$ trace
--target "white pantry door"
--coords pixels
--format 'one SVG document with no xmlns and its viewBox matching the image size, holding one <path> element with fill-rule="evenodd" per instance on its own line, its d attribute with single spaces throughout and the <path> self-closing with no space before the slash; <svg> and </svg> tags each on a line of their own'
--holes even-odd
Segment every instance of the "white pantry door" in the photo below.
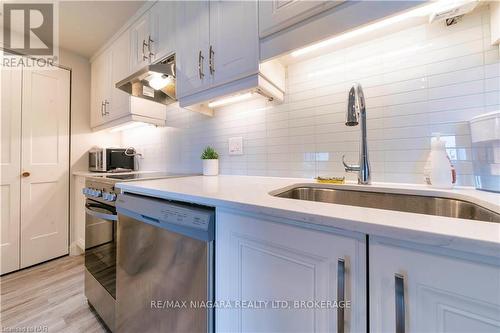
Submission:
<svg viewBox="0 0 500 333">
<path fill-rule="evenodd" d="M 68 253 L 68 239 L 69 161 L 69 120 L 70 98 L 70 71 L 58 68 L 43 69 L 25 68 L 23 72 L 22 127 L 22 171 L 24 175 L 21 180 L 21 268 L 60 256 Z"/>
<path fill-rule="evenodd" d="M 19 264 L 20 208 L 20 181 L 21 159 L 20 143 L 21 135 L 21 99 L 22 71 L 21 67 L 14 68 L 5 67 L 1 67 L 0 75 L 1 75 L 0 86 L 1 142 L 0 197 L 1 206 L 0 219 L 0 274 L 4 274 L 19 269 Z"/>
</svg>

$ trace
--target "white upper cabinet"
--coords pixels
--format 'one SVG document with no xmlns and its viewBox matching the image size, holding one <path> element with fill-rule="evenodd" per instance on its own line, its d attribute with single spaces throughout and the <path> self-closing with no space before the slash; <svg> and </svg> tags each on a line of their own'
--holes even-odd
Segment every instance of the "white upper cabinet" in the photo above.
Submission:
<svg viewBox="0 0 500 333">
<path fill-rule="evenodd" d="M 356 234 L 346 235 L 308 229 L 280 221 L 275 221 L 263 216 L 250 216 L 223 209 L 217 209 L 215 280 L 216 301 L 227 301 L 240 302 L 257 301 L 268 302 L 266 306 L 258 309 L 244 308 L 227 308 L 221 307 L 216 309 L 215 332 L 366 332 L 366 269 L 364 235 Z M 342 311 L 332 307 L 308 307 L 305 302 L 323 301 L 338 302 L 343 300 L 350 301 L 351 306 Z M 283 308 L 283 304 L 276 301 L 282 301 L 291 308 Z"/>
<path fill-rule="evenodd" d="M 111 58 L 111 52 L 107 50 L 94 59 L 91 65 L 91 127 L 93 128 L 103 124 L 106 120 L 106 107 L 109 109 L 111 98 L 111 67 L 112 63 Z"/>
<path fill-rule="evenodd" d="M 257 6 L 255 2 L 251 1 L 215 1 L 210 1 L 210 46 L 208 51 L 209 65 L 209 72 L 213 79 L 212 86 L 216 86 L 254 74 L 258 72 L 259 44 L 257 22 Z"/>
<path fill-rule="evenodd" d="M 109 84 L 111 92 L 111 105 L 108 105 L 107 115 L 110 120 L 119 118 L 125 115 L 129 112 L 130 98 L 129 94 L 115 87 L 116 83 L 122 80 L 130 74 L 130 39 L 128 34 L 124 33 L 116 40 L 110 48 L 111 57 L 111 78 Z"/>
<path fill-rule="evenodd" d="M 268 60 L 306 46 L 322 41 L 364 25 L 384 18 L 394 14 L 422 4 L 424 1 L 347 1 L 343 0 L 329 1 L 310 1 L 292 0 L 288 1 L 270 0 L 259 0 L 259 26 L 260 46 L 260 61 Z"/>
<path fill-rule="evenodd" d="M 130 111 L 130 96 L 124 92 L 115 87 L 116 83 L 129 75 L 130 65 L 130 59 L 129 55 L 130 45 L 129 35 L 124 33 L 107 49 L 97 57 L 94 60 L 91 65 L 91 127 L 94 128 L 121 117 Z"/>
<path fill-rule="evenodd" d="M 178 78 L 177 93 L 180 98 L 246 77 L 258 72 L 259 61 L 258 56 L 257 3 L 252 1 L 199 1 L 178 3 L 177 28 L 179 32 L 177 50 Z"/>
<path fill-rule="evenodd" d="M 206 88 L 210 86 L 210 79 L 208 71 L 209 33 L 209 1 L 188 1 L 177 4 L 177 30 L 180 34 L 177 38 L 176 54 L 177 70 L 177 97 L 180 98 L 191 94 Z"/>
<path fill-rule="evenodd" d="M 143 67 L 175 52 L 175 41 L 176 3 L 169 1 L 158 1 L 128 27 L 129 28 L 113 39 L 110 45 L 94 58 L 91 67 L 91 128 L 96 129 L 102 129 L 115 126 L 128 121 L 140 121 L 164 126 L 165 114 L 165 105 L 133 97 L 116 87 L 116 83 L 122 80 Z"/>
<path fill-rule="evenodd" d="M 370 282 L 370 329 L 374 332 L 500 332 L 500 268 L 496 259 L 497 264 L 489 264 L 435 254 L 401 247 L 370 238 L 369 254 Z M 425 246 L 426 251 L 430 246 Z"/>
<path fill-rule="evenodd" d="M 176 20 L 175 14 L 176 8 L 176 2 L 172 1 L 158 1 L 133 24 L 130 29 L 131 53 L 131 70 L 135 71 L 148 64 L 159 60 L 165 56 L 174 52 Z"/>
<path fill-rule="evenodd" d="M 291 26 L 314 15 L 333 7 L 343 2 L 343 0 L 337 1 L 314 1 L 292 0 L 287 1 L 273 0 L 259 0 L 259 36 L 262 38 Z"/>
<path fill-rule="evenodd" d="M 149 12 L 145 12 L 131 27 L 129 31 L 130 31 L 130 43 L 131 47 L 130 52 L 130 57 L 131 70 L 135 71 L 146 65 L 150 62 L 150 49 L 147 47 L 151 45 L 151 41 L 153 37 L 150 31 L 151 24 L 150 23 L 150 17 Z"/>
<path fill-rule="evenodd" d="M 151 48 L 151 57 L 150 61 L 154 62 L 160 60 L 166 56 L 175 52 L 176 36 L 176 2 L 172 1 L 159 1 L 149 10 L 150 22 L 150 29 L 152 37 Z"/>
<path fill-rule="evenodd" d="M 116 83 L 122 80 L 131 74 L 131 63 L 130 58 L 131 52 L 130 35 L 129 31 L 125 31 L 106 49 L 94 59 L 91 65 L 91 127 L 94 129 L 102 129 L 118 125 L 121 123 L 134 120 L 152 123 L 159 125 L 164 124 L 165 114 L 165 106 L 161 104 L 133 97 L 116 87 Z"/>
</svg>

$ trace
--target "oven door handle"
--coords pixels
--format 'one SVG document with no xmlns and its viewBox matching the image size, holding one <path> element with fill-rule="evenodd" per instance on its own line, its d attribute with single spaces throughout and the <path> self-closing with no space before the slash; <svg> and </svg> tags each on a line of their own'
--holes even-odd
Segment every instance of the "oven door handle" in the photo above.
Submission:
<svg viewBox="0 0 500 333">
<path fill-rule="evenodd" d="M 87 214 L 96 218 L 102 219 L 110 221 L 117 221 L 117 215 L 115 214 L 108 214 L 94 210 L 93 211 L 92 207 L 97 207 L 97 206 L 89 204 L 86 204 L 85 207 L 86 214 Z"/>
</svg>

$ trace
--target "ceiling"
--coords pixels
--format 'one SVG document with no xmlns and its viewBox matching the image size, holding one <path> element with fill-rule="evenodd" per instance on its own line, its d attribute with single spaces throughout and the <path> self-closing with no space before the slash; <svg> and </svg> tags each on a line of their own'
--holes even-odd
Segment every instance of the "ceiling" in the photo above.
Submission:
<svg viewBox="0 0 500 333">
<path fill-rule="evenodd" d="M 83 56 L 89 58 L 118 30 L 122 27 L 125 22 L 143 5 L 145 1 L 59 1 L 59 45 L 63 48 Z"/>
</svg>

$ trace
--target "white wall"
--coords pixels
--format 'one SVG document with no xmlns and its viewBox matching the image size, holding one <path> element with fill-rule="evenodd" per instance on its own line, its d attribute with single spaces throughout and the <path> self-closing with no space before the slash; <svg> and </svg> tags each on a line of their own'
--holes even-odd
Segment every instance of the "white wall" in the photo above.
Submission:
<svg viewBox="0 0 500 333">
<path fill-rule="evenodd" d="M 119 146 L 121 138 L 119 134 L 115 133 L 111 134 L 107 132 L 92 132 L 90 128 L 90 66 L 89 59 L 68 51 L 61 49 L 59 51 L 60 60 L 59 63 L 64 66 L 71 69 L 71 135 L 70 174 L 75 171 L 88 170 L 88 157 L 87 153 L 90 148 L 95 145 Z M 76 229 L 72 220 L 70 226 L 70 243 L 73 244 L 76 239 Z M 71 200 L 73 200 L 74 177 L 70 177 L 70 188 Z M 75 246 L 73 246 L 69 249 L 74 253 Z M 71 209 L 70 213 L 71 221 L 73 216 L 73 212 Z M 73 205 L 70 206 L 73 210 Z"/>
<path fill-rule="evenodd" d="M 500 108 L 500 60 L 498 47 L 490 46 L 489 11 L 485 8 L 468 15 L 456 25 L 447 28 L 443 24 L 421 25 L 289 66 L 288 70 L 286 101 L 277 107 L 260 99 L 216 110 L 214 118 L 174 108 L 167 112 L 168 123 L 177 129 L 140 128 L 124 133 L 122 140 L 144 152 L 143 168 L 152 167 L 170 171 L 201 172 L 200 152 L 207 145 L 214 145 L 221 154 L 221 174 L 231 174 L 310 177 L 344 175 L 340 157 L 345 154 L 348 161 L 357 163 L 359 144 L 359 127 L 349 128 L 344 125 L 347 95 L 352 82 L 360 82 L 364 88 L 367 104 L 369 149 L 374 181 L 423 183 L 423 167 L 429 151 L 432 133 L 439 132 L 449 139 L 449 152 L 457 169 L 459 184 L 472 185 L 471 145 L 468 120 L 474 116 Z M 241 156 L 228 156 L 227 151 L 227 139 L 234 136 L 243 136 L 245 154 Z M 357 177 L 350 173 L 349 178 L 353 180 Z"/>
<path fill-rule="evenodd" d="M 101 145 L 108 146 L 119 145 L 121 138 L 119 134 L 102 131 L 100 132 L 92 132 L 90 128 L 90 64 L 89 59 L 60 48 L 60 64 L 71 69 L 72 72 L 71 83 L 71 171 L 87 170 L 88 166 L 88 157 L 87 153 L 88 149 L 95 145 Z"/>
</svg>

